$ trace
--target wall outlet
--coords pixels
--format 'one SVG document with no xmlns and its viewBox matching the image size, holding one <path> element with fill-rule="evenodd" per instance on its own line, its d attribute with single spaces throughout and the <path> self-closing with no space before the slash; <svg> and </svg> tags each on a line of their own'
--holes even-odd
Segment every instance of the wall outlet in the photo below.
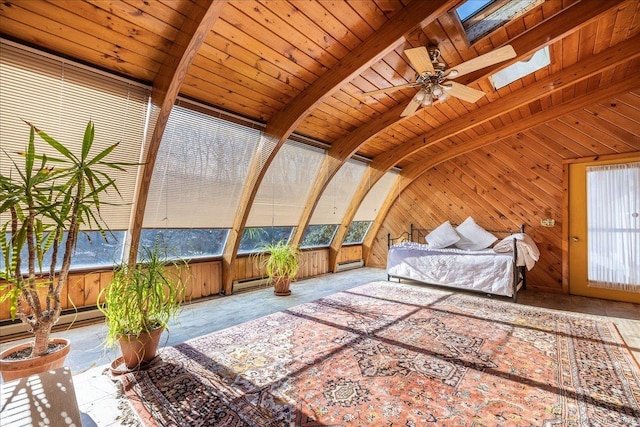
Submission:
<svg viewBox="0 0 640 427">
<path fill-rule="evenodd" d="M 551 218 L 545 218 L 541 220 L 541 226 L 546 227 L 553 227 L 555 224 L 555 220 Z"/>
</svg>

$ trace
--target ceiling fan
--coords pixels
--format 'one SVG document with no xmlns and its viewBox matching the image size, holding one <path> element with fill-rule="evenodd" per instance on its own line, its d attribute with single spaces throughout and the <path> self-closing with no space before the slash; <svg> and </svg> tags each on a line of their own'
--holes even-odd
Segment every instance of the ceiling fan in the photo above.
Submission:
<svg viewBox="0 0 640 427">
<path fill-rule="evenodd" d="M 437 47 L 420 47 L 408 49 L 404 51 L 412 67 L 416 72 L 415 82 L 362 93 L 366 96 L 371 96 L 407 88 L 420 88 L 403 111 L 401 117 L 413 115 L 421 105 L 426 107 L 432 105 L 436 101 L 444 102 L 450 95 L 473 104 L 486 94 L 481 91 L 449 80 L 497 63 L 516 57 L 516 53 L 511 45 L 506 45 L 492 51 L 452 67 L 448 67 L 439 60 L 440 52 Z"/>
</svg>

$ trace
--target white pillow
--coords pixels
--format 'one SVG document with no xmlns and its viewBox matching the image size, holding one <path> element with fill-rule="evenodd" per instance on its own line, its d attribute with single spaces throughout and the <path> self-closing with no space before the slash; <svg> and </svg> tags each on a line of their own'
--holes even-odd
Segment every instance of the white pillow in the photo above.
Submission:
<svg viewBox="0 0 640 427">
<path fill-rule="evenodd" d="M 461 249 L 472 250 L 479 250 L 487 248 L 493 244 L 497 239 L 497 237 L 476 224 L 472 217 L 468 217 L 463 223 L 456 227 L 455 231 L 460 235 L 460 239 L 455 244 L 455 246 Z"/>
<path fill-rule="evenodd" d="M 448 220 L 436 228 L 429 233 L 425 238 L 426 242 L 430 247 L 438 249 L 445 248 L 454 244 L 461 238 L 456 231 L 452 226 Z"/>
</svg>

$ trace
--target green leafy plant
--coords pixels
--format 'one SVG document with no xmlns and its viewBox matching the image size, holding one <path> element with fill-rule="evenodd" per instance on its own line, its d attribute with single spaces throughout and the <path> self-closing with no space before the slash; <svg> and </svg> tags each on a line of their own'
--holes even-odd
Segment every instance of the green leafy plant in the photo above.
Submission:
<svg viewBox="0 0 640 427">
<path fill-rule="evenodd" d="M 108 228 L 100 216 L 101 196 L 111 190 L 119 194 L 115 181 L 106 173 L 111 169 L 123 171 L 123 166 L 132 164 L 109 162 L 105 160 L 119 144 L 113 144 L 92 156 L 92 151 L 95 134 L 94 124 L 89 120 L 85 130 L 80 153 L 74 153 L 70 149 L 30 123 L 24 122 L 31 128 L 26 152 L 17 154 L 25 160 L 21 166 L 5 151 L 1 153 L 7 157 L 13 166 L 9 175 L 0 175 L 0 238 L 4 267 L 0 273 L 0 302 L 9 301 L 12 318 L 18 318 L 30 327 L 35 337 L 31 358 L 47 353 L 51 329 L 58 322 L 61 312 L 61 291 L 66 286 L 73 253 L 81 229 L 98 230 L 106 240 Z M 36 135 L 57 153 L 58 158 L 36 153 Z M 43 264 L 46 254 L 51 255 L 48 269 Z M 55 270 L 60 255 L 62 259 L 61 269 Z M 23 271 L 24 260 L 27 266 Z"/>
<path fill-rule="evenodd" d="M 101 302 L 97 306 L 105 316 L 108 329 L 106 341 L 107 346 L 115 346 L 119 338 L 126 335 L 137 335 L 160 328 L 167 329 L 169 321 L 178 315 L 185 294 L 188 264 L 181 260 L 174 260 L 166 261 L 161 246 L 157 243 L 151 248 L 143 247 L 142 261 L 135 265 L 124 264 L 115 270 L 113 278 L 108 287 L 101 292 Z"/>
<path fill-rule="evenodd" d="M 283 241 L 266 245 L 258 255 L 260 265 L 265 269 L 265 273 L 272 283 L 280 277 L 287 277 L 291 280 L 295 280 L 298 272 L 301 252 L 297 246 L 290 245 Z"/>
</svg>

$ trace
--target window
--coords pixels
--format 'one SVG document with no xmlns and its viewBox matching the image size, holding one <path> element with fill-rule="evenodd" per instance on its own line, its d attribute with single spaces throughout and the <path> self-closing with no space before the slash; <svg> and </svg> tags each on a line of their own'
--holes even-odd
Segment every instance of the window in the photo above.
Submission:
<svg viewBox="0 0 640 427">
<path fill-rule="evenodd" d="M 491 76 L 490 79 L 493 85 L 496 90 L 508 85 L 521 78 L 547 66 L 550 64 L 550 58 L 548 46 L 539 50 L 535 53 L 526 61 L 520 61 L 507 67 Z"/>
<path fill-rule="evenodd" d="M 301 245 L 302 248 L 319 247 L 326 247 L 330 245 L 338 226 L 336 223 L 332 225 L 311 225 L 307 227 Z"/>
<path fill-rule="evenodd" d="M 298 224 L 310 190 L 316 178 L 317 173 L 323 160 L 326 151 L 298 142 L 287 140 L 280 149 L 269 167 L 260 185 L 247 220 L 247 226 L 290 226 Z"/>
<path fill-rule="evenodd" d="M 229 229 L 144 229 L 141 234 L 140 247 L 152 247 L 156 242 L 160 241 L 170 257 L 193 258 L 201 258 L 221 255 L 228 235 Z M 144 251 L 140 250 L 138 252 L 139 257 L 144 256 Z"/>
<path fill-rule="evenodd" d="M 263 247 L 269 244 L 274 244 L 283 241 L 288 242 L 293 231 L 293 227 L 247 227 L 244 230 L 240 240 L 240 244 L 238 252 L 239 254 L 256 252 L 261 251 Z"/>
<path fill-rule="evenodd" d="M 145 127 L 149 112 L 148 104 L 150 91 L 148 87 L 62 59 L 2 40 L 0 46 L 0 137 L 4 152 L 0 153 L 0 172 L 7 175 L 13 166 L 5 154 L 24 151 L 29 137 L 29 128 L 21 119 L 27 120 L 67 146 L 72 152 L 79 153 L 84 131 L 89 120 L 93 121 L 95 128 L 94 153 L 119 141 L 119 145 L 109 156 L 109 162 L 139 162 L 144 147 Z M 108 170 L 109 175 L 116 181 L 120 194 L 110 192 L 101 198 L 101 217 L 110 230 L 126 230 L 130 224 L 131 206 L 134 201 L 137 182 L 137 166 L 127 166 L 124 171 Z M 91 230 L 84 230 L 86 234 L 80 234 L 72 265 L 72 269 L 111 266 L 122 261 L 125 231 L 114 231 L 106 241 L 99 233 Z M 36 150 L 52 155 L 52 150 L 36 140 Z M 0 224 L 8 220 L 0 213 Z"/>
<path fill-rule="evenodd" d="M 588 286 L 632 292 L 640 292 L 640 162 L 587 167 L 587 213 L 588 233 L 587 237 L 588 255 Z"/>
<path fill-rule="evenodd" d="M 544 0 L 468 0 L 456 9 L 456 11 L 470 42 L 474 42 L 489 33 L 544 2 Z"/>
<path fill-rule="evenodd" d="M 248 167 L 261 137 L 261 131 L 243 125 L 179 106 L 173 106 L 157 157 L 149 192 L 143 224 L 144 228 L 156 229 L 160 228 L 175 229 L 194 228 L 198 229 L 227 228 L 232 226 L 248 173 Z"/>
<path fill-rule="evenodd" d="M 350 225 L 349 229 L 345 237 L 343 244 L 361 244 L 363 241 L 369 228 L 373 221 L 353 221 Z"/>
<path fill-rule="evenodd" d="M 332 178 L 319 200 L 310 221 L 311 225 L 328 224 L 336 224 L 341 222 L 366 169 L 367 165 L 360 161 L 354 160 L 350 160 L 345 162 L 338 172 Z"/>
<path fill-rule="evenodd" d="M 71 268 L 76 270 L 81 269 L 90 269 L 104 267 L 111 267 L 121 262 L 123 258 L 124 243 L 126 231 L 107 231 L 104 237 L 97 231 L 86 231 L 80 233 L 77 240 L 76 247 L 72 260 Z M 27 247 L 22 250 L 22 261 L 21 270 L 24 272 L 28 271 Z M 56 269 L 60 269 L 62 265 L 62 254 L 66 239 L 66 234 L 61 244 L 56 265 Z M 51 260 L 51 251 L 48 251 L 43 258 L 43 269 L 47 270 Z M 0 271 L 5 269 L 4 257 L 0 257 Z M 36 271 L 39 271 L 38 266 L 36 266 Z"/>
</svg>

